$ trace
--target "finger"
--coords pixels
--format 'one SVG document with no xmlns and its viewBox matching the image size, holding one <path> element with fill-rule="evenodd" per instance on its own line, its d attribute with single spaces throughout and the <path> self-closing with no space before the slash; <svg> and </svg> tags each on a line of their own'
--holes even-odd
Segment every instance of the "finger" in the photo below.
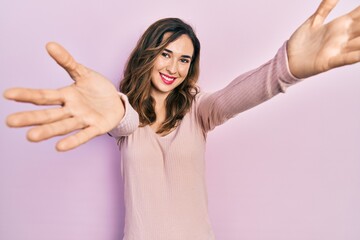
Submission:
<svg viewBox="0 0 360 240">
<path fill-rule="evenodd" d="M 348 65 L 360 62 L 360 51 L 352 51 L 354 52 L 345 53 L 331 59 L 330 58 L 329 65 L 330 69 L 333 68 Z"/>
<path fill-rule="evenodd" d="M 77 80 L 87 72 L 87 69 L 83 66 L 75 61 L 75 60 L 70 54 L 67 50 L 57 43 L 53 42 L 49 42 L 51 43 L 47 43 L 46 48 L 50 56 L 62 67 L 68 72 L 72 79 L 76 81 Z"/>
<path fill-rule="evenodd" d="M 319 25 L 323 24 L 325 20 L 329 14 L 336 5 L 338 1 L 339 0 L 322 0 L 322 1 L 314 14 L 314 23 L 315 25 Z"/>
<path fill-rule="evenodd" d="M 359 6 L 353 10 L 349 13 L 349 16 L 354 20 L 360 21 L 360 6 Z"/>
<path fill-rule="evenodd" d="M 65 108 L 61 107 L 62 108 L 49 109 L 33 111 L 21 112 L 9 115 L 7 118 L 6 122 L 9 127 L 21 127 L 38 125 L 42 124 L 46 124 L 54 122 L 70 117 L 70 115 Z"/>
<path fill-rule="evenodd" d="M 348 30 L 349 38 L 349 39 L 353 39 L 359 37 L 360 37 L 360 18 L 359 21 L 355 21 L 351 24 L 349 28 L 351 28 Z"/>
<path fill-rule="evenodd" d="M 360 37 L 356 37 L 358 38 L 355 38 L 349 41 L 346 47 L 346 50 L 347 52 L 358 51 L 360 50 Z"/>
<path fill-rule="evenodd" d="M 64 135 L 74 131 L 82 128 L 86 126 L 82 123 L 76 118 L 68 118 L 63 120 L 48 124 L 47 124 L 41 126 L 35 127 L 29 130 L 27 136 L 28 140 L 33 142 L 37 142 L 48 139 L 52 137 L 57 136 Z"/>
<path fill-rule="evenodd" d="M 64 100 L 62 94 L 57 90 L 32 89 L 24 88 L 11 88 L 13 89 L 9 89 L 4 92 L 4 97 L 10 100 L 15 100 L 13 101 L 32 103 L 38 105 L 59 105 L 63 104 Z"/>
<path fill-rule="evenodd" d="M 56 147 L 58 151 L 65 151 L 73 149 L 85 143 L 91 139 L 99 135 L 101 133 L 100 132 L 97 128 L 93 127 L 88 127 L 80 131 L 75 134 L 65 138 L 57 143 Z"/>
</svg>

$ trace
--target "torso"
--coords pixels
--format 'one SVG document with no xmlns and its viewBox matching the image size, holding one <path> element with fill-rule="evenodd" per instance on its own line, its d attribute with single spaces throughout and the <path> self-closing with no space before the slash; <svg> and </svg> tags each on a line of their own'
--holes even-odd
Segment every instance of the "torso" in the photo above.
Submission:
<svg viewBox="0 0 360 240">
<path fill-rule="evenodd" d="M 205 139 L 202 129 L 197 120 L 194 105 L 192 111 L 188 112 L 177 126 L 165 133 L 155 134 L 163 121 L 158 121 L 151 125 L 140 127 L 132 134 L 126 137 L 120 142 L 121 154 L 121 170 L 124 181 L 125 219 L 124 240 L 150 239 L 165 240 L 180 240 L 184 239 L 211 240 L 215 239 L 209 218 L 205 177 Z"/>
</svg>

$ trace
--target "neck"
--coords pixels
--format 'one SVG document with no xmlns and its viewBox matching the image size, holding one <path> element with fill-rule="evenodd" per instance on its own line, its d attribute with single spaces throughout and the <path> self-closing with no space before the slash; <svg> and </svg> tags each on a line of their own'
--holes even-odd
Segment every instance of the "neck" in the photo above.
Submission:
<svg viewBox="0 0 360 240">
<path fill-rule="evenodd" d="M 156 116 L 156 122 L 152 124 L 155 131 L 157 131 L 160 125 L 162 124 L 166 117 L 166 98 L 168 94 L 152 94 L 151 96 L 154 98 L 155 102 L 155 109 L 154 109 Z"/>
<path fill-rule="evenodd" d="M 167 97 L 169 93 L 162 93 L 156 92 L 152 92 L 151 95 L 153 97 L 155 101 L 155 105 L 156 109 L 161 109 L 166 107 L 166 97 Z"/>
</svg>

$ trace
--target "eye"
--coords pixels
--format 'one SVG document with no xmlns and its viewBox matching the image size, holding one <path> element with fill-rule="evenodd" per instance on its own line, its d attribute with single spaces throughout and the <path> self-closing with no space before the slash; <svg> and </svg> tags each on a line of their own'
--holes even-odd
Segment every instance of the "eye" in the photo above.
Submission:
<svg viewBox="0 0 360 240">
<path fill-rule="evenodd" d="M 167 53 L 165 52 L 164 51 L 161 55 L 166 58 L 170 58 L 170 55 Z"/>
<path fill-rule="evenodd" d="M 180 61 L 183 63 L 190 63 L 190 60 L 186 58 L 182 58 Z"/>
</svg>

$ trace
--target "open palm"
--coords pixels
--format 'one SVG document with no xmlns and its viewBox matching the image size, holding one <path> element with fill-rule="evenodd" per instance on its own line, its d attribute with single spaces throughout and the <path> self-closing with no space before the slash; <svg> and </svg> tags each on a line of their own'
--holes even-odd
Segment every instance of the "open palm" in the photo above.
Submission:
<svg viewBox="0 0 360 240">
<path fill-rule="evenodd" d="M 293 75 L 299 78 L 305 78 L 329 70 L 333 68 L 355 63 L 360 62 L 360 6 L 349 13 L 338 18 L 326 24 L 324 22 L 327 16 L 336 5 L 339 0 L 323 0 L 317 10 L 303 25 L 299 27 L 289 40 L 288 47 L 289 67 Z"/>
<path fill-rule="evenodd" d="M 27 137 L 31 141 L 41 141 L 55 136 L 64 135 L 73 132 L 73 134 L 64 138 L 57 143 L 56 148 L 60 151 L 64 151 L 72 149 L 88 141 L 96 136 L 100 135 L 109 131 L 119 123 L 124 114 L 124 106 L 115 88 L 111 82 L 98 73 L 76 62 L 72 56 L 62 47 L 55 43 L 49 43 L 46 47 L 49 53 L 54 60 L 69 73 L 74 83 L 69 86 L 56 90 L 15 88 L 7 90 L 3 95 L 10 100 L 33 103 L 39 105 L 60 105 L 60 107 L 34 111 L 21 112 L 10 115 L 7 119 L 8 126 L 13 127 L 35 126 L 28 131 Z"/>
</svg>

